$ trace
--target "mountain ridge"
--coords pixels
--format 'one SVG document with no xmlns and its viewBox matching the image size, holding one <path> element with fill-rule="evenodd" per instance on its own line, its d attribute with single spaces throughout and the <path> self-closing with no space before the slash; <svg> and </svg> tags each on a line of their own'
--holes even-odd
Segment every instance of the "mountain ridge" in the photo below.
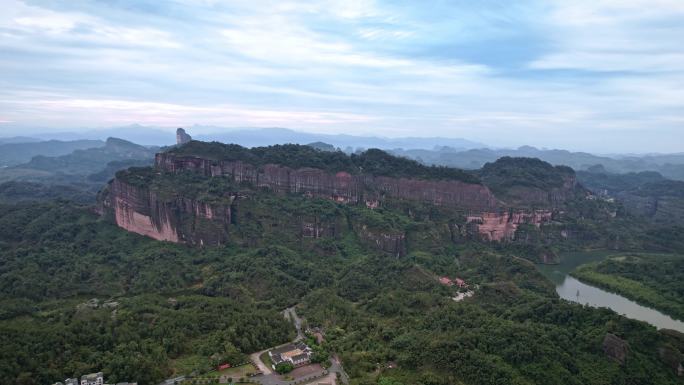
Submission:
<svg viewBox="0 0 684 385">
<path fill-rule="evenodd" d="M 393 156 L 380 150 L 369 150 L 365 153 L 348 155 L 341 152 L 319 151 L 307 146 L 291 145 L 263 147 L 249 149 L 239 146 L 194 141 L 157 154 L 154 168 L 138 168 L 118 172 L 100 199 L 102 213 L 111 213 L 116 224 L 130 231 L 167 241 L 196 244 L 223 244 L 228 240 L 239 213 L 249 206 L 248 201 L 262 190 L 285 196 L 295 195 L 313 199 L 321 199 L 370 211 L 402 204 L 435 206 L 458 213 L 459 233 L 469 227 L 483 238 L 496 241 L 512 239 L 520 225 L 538 226 L 549 221 L 566 201 L 583 197 L 587 192 L 577 184 L 572 169 L 555 167 L 540 161 L 532 163 L 540 167 L 536 176 L 517 174 L 515 201 L 510 204 L 500 200 L 475 175 L 455 169 L 423 166 L 414 161 Z M 401 253 L 404 248 L 405 231 L 385 230 L 370 234 L 363 228 L 357 228 L 359 236 L 374 239 L 378 247 L 392 253 Z M 556 173 L 555 183 L 542 186 L 524 185 L 541 173 Z M 301 221 L 301 233 L 327 233 L 315 223 L 325 220 Z M 513 162 L 512 169 L 529 166 L 518 160 L 505 160 L 489 166 L 496 170 L 502 163 Z"/>
</svg>

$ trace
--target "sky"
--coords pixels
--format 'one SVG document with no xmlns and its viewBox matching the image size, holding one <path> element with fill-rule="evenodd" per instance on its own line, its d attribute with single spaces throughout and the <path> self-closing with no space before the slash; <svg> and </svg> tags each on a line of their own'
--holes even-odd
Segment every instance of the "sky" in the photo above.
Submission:
<svg viewBox="0 0 684 385">
<path fill-rule="evenodd" d="M 461 0 L 425 1 L 323 0 L 170 0 L 0 0 L 0 136 L 140 124 L 172 128 L 196 124 L 226 127 L 285 127 L 308 132 L 371 135 L 392 137 L 427 136 L 460 137 L 497 146 L 531 145 L 598 152 L 684 152 L 684 0 L 561 0 L 555 1 Z"/>
</svg>

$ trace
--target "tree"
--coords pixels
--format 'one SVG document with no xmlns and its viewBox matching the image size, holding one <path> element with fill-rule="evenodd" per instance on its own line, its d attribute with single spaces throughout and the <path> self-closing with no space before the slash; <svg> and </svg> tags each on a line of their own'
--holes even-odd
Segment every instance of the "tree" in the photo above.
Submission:
<svg viewBox="0 0 684 385">
<path fill-rule="evenodd" d="M 294 367 L 291 363 L 285 362 L 277 365 L 276 366 L 275 370 L 280 374 L 285 374 L 291 372 L 294 368 Z"/>
</svg>

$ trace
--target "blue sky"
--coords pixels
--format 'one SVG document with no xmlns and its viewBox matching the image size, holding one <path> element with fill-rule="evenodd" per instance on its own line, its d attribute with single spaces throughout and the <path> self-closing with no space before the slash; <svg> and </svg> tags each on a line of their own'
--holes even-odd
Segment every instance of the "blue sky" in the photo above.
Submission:
<svg viewBox="0 0 684 385">
<path fill-rule="evenodd" d="M 498 146 L 532 145 L 603 152 L 684 152 L 684 0 L 464 1 L 388 1 L 350 0 L 342 1 L 94 0 L 43 1 L 2 0 L 0 19 L 0 136 L 51 130 L 108 127 L 132 124 L 173 127 L 197 124 L 230 127 L 285 127 L 312 132 L 394 136 L 433 136 L 462 137 Z"/>
</svg>

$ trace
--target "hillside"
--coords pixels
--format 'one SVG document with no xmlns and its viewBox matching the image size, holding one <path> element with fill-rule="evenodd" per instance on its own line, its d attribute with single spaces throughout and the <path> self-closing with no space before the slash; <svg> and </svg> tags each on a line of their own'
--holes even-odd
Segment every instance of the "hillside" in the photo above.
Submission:
<svg viewBox="0 0 684 385">
<path fill-rule="evenodd" d="M 633 215 L 662 224 L 673 224 L 684 225 L 684 182 L 669 180 L 658 173 L 652 172 L 646 172 L 622 174 L 607 173 L 604 168 L 594 168 L 590 170 L 578 172 L 578 179 L 597 195 L 617 200 L 623 207 L 625 211 Z"/>
<path fill-rule="evenodd" d="M 77 150 L 101 147 L 105 144 L 103 141 L 95 140 L 84 140 L 65 141 L 56 140 L 21 143 L 7 142 L 9 143 L 0 143 L 0 167 L 4 167 L 13 166 L 28 162 L 35 156 L 55 157 L 65 155 Z"/>
<path fill-rule="evenodd" d="M 617 197 L 627 210 L 635 215 L 644 216 L 650 218 L 657 223 L 674 224 L 684 225 L 684 182 L 680 181 L 662 180 L 663 181 L 643 184 L 637 187 L 618 193 Z"/>
<path fill-rule="evenodd" d="M 541 160 L 533 158 L 520 158 L 502 157 L 494 162 L 485 164 L 478 173 L 487 186 L 501 199 L 505 201 L 510 205 L 545 205 L 560 206 L 567 201 L 582 197 L 585 191 L 577 183 L 575 173 L 572 169 L 566 166 L 554 166 Z"/>
<path fill-rule="evenodd" d="M 531 159 L 502 159 L 473 174 L 451 169 L 429 167 L 376 150 L 352 156 L 293 145 L 246 149 L 240 146 L 193 142 L 156 154 L 154 167 L 132 167 L 120 171 L 100 194 L 96 217 L 90 209 L 66 202 L 0 204 L 0 340 L 6 348 L 0 355 L 0 376 L 36 385 L 88 371 L 103 370 L 113 381 L 136 379 L 142 385 L 154 385 L 171 376 L 206 373 L 221 362 L 240 362 L 249 354 L 293 339 L 293 329 L 277 312 L 294 304 L 309 323 L 326 331 L 322 351 L 339 355 L 354 385 L 389 383 L 432 385 L 559 384 L 603 384 L 607 378 L 621 383 L 677 384 L 670 358 L 680 355 L 675 337 L 611 312 L 558 301 L 551 284 L 540 275 L 530 261 L 553 264 L 556 253 L 566 249 L 619 247 L 684 250 L 680 230 L 638 224 L 632 216 L 613 215 L 618 208 L 608 200 L 588 199 L 570 169 Z M 609 333 L 630 343 L 629 366 L 622 366 L 605 356 L 600 345 Z M 0 194 L 16 201 L 25 194 L 51 199 L 53 191 L 37 185 L 16 183 L 0 189 Z M 438 283 L 441 276 L 461 277 L 475 288 L 475 296 L 460 302 L 453 301 L 458 289 Z M 673 353 L 665 361 L 659 353 L 664 347 Z M 126 159 L 111 168 L 126 167 Z"/>
<path fill-rule="evenodd" d="M 46 172 L 73 175 L 87 175 L 103 170 L 109 162 L 137 159 L 152 159 L 158 148 L 149 148 L 132 143 L 121 139 L 113 138 L 108 138 L 102 147 L 77 150 L 65 155 L 53 157 L 41 155 L 32 158 L 29 162 L 16 166 L 16 168 L 45 171 Z"/>
<path fill-rule="evenodd" d="M 0 191 L 4 192 L 0 197 L 0 202 L 12 202 L 18 200 L 44 200 L 58 197 L 62 197 L 81 202 L 94 202 L 97 191 L 101 189 L 102 185 L 112 178 L 116 171 L 130 167 L 151 165 L 157 148 L 149 148 L 119 139 L 109 137 L 102 147 L 79 149 L 64 155 L 56 156 L 37 155 L 26 163 L 0 169 Z"/>
<path fill-rule="evenodd" d="M 325 200 L 256 192 L 238 213 L 236 237 L 227 246 L 195 247 L 155 241 L 132 234 L 99 219 L 87 210 L 66 203 L 0 206 L 0 249 L 3 255 L 0 273 L 0 340 L 5 348 L 0 353 L 0 375 L 24 384 L 43 384 L 78 373 L 102 370 L 114 381 L 136 379 L 140 385 L 155 385 L 172 376 L 206 372 L 219 363 L 244 361 L 246 355 L 293 338 L 293 329 L 277 312 L 298 302 L 310 325 L 325 329 L 324 348 L 340 355 L 353 385 L 377 384 L 380 377 L 406 384 L 437 385 L 554 384 L 600 385 L 607 379 L 620 383 L 677 384 L 679 380 L 658 353 L 663 346 L 676 351 L 676 336 L 659 332 L 644 323 L 628 320 L 608 310 L 594 309 L 558 300 L 549 283 L 513 249 L 468 240 L 450 232 L 448 211 L 437 212 L 421 206 L 371 210 Z M 398 255 L 378 250 L 376 241 L 365 238 L 364 226 L 371 233 L 377 229 L 407 229 L 406 252 Z M 600 346 L 606 333 L 616 334 L 630 344 L 629 365 L 624 367 L 606 357 Z M 437 276 L 457 276 L 478 287 L 475 297 L 463 302 L 454 302 L 455 289 L 438 284 Z M 299 228 L 298 218 L 310 219 L 310 226 Z"/>
<path fill-rule="evenodd" d="M 577 172 L 578 181 L 587 188 L 598 194 L 604 194 L 613 196 L 618 193 L 634 189 L 649 183 L 660 182 L 666 180 L 662 175 L 656 172 L 648 171 L 636 173 L 617 174 L 607 172 L 603 166 L 591 168 L 587 170 Z"/>
<path fill-rule="evenodd" d="M 266 190 L 272 193 L 294 195 L 306 198 L 321 198 L 347 205 L 347 210 L 373 213 L 375 209 L 404 207 L 408 210 L 425 210 L 417 207 L 438 207 L 454 217 L 444 223 L 454 238 L 466 235 L 497 241 L 516 239 L 517 228 L 524 228 L 528 238 L 548 223 L 572 200 L 584 205 L 584 190 L 575 184 L 572 170 L 529 159 L 503 159 L 477 173 L 442 167 L 428 167 L 411 160 L 395 157 L 380 150 L 370 150 L 359 154 L 347 155 L 341 152 L 320 151 L 308 146 L 286 145 L 248 149 L 240 146 L 194 141 L 156 155 L 155 168 L 136 168 L 119 172 L 101 196 L 102 212 L 111 214 L 118 225 L 129 230 L 158 239 L 191 244 L 225 244 L 228 240 L 241 237 L 234 224 L 250 220 L 252 204 Z M 392 227 L 368 229 L 349 220 L 355 216 L 348 214 L 338 219 L 297 217 L 276 226 L 290 228 L 293 233 L 337 234 L 347 226 L 377 244 L 379 248 L 393 254 L 404 254 L 408 229 Z M 495 196 L 478 176 L 488 180 L 500 192 Z M 545 226 L 553 235 L 562 229 Z"/>
</svg>

